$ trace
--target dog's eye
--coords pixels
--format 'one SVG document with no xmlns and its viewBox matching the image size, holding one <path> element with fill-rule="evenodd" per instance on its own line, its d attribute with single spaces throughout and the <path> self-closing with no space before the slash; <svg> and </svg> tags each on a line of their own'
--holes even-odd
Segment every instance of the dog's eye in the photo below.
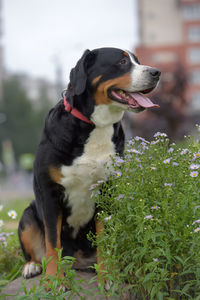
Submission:
<svg viewBox="0 0 200 300">
<path fill-rule="evenodd" d="M 124 57 L 126 58 L 121 59 L 119 62 L 120 65 L 124 65 L 128 63 L 128 58 Z"/>
</svg>

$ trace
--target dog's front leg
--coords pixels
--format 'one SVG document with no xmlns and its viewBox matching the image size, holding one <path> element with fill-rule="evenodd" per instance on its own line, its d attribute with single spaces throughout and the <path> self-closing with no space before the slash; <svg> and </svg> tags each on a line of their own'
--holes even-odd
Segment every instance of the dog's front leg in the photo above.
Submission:
<svg viewBox="0 0 200 300">
<path fill-rule="evenodd" d="M 62 215 L 60 212 L 58 215 L 52 214 L 52 216 L 47 216 L 49 217 L 45 219 L 45 237 L 46 253 L 46 257 L 47 261 L 50 257 L 51 258 L 47 266 L 46 273 L 48 275 L 50 275 L 55 276 L 57 271 L 58 254 L 56 250 L 57 247 L 57 249 L 61 249 L 61 233 L 62 219 Z M 59 274 L 59 276 L 64 277 L 64 274 Z"/>
</svg>

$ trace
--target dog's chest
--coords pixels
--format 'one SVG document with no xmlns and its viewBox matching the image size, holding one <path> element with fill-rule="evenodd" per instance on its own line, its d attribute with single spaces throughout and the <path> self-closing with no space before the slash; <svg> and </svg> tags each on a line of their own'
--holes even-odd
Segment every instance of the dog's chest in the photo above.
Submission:
<svg viewBox="0 0 200 300">
<path fill-rule="evenodd" d="M 62 179 L 61 184 L 65 187 L 66 191 L 67 205 L 71 206 L 71 215 L 67 219 L 68 224 L 74 228 L 74 235 L 75 237 L 80 227 L 86 225 L 93 215 L 95 206 L 94 203 L 91 199 L 91 193 L 90 186 L 95 183 L 99 180 L 105 178 L 107 174 L 104 167 L 105 163 L 109 161 L 111 157 L 115 152 L 115 147 L 112 141 L 113 131 L 113 126 L 109 126 L 102 128 L 95 128 L 90 135 L 89 139 L 85 145 L 83 154 L 79 157 L 75 159 L 72 166 L 63 166 L 61 170 L 62 174 Z"/>
</svg>

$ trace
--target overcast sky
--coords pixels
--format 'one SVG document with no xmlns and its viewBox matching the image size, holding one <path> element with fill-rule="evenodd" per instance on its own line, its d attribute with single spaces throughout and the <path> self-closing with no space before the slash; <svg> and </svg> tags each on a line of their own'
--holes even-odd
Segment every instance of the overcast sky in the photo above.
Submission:
<svg viewBox="0 0 200 300">
<path fill-rule="evenodd" d="M 5 65 L 8 70 L 14 72 L 25 72 L 37 77 L 43 77 L 51 80 L 55 80 L 55 59 L 61 64 L 63 69 L 63 80 L 68 81 L 69 72 L 84 50 L 107 46 L 117 47 L 131 50 L 137 41 L 137 27 L 136 0 L 3 0 L 3 37 Z"/>
</svg>

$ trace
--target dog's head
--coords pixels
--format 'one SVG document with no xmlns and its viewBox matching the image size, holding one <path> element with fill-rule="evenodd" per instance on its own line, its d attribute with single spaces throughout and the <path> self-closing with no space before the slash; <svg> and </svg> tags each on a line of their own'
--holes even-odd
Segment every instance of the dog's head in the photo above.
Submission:
<svg viewBox="0 0 200 300">
<path fill-rule="evenodd" d="M 147 108 L 156 107 L 158 106 L 154 104 L 143 94 L 151 92 L 156 86 L 159 80 L 160 74 L 160 70 L 140 64 L 136 56 L 128 51 L 114 48 L 101 48 L 90 51 L 86 50 L 76 66 L 71 70 L 70 77 L 70 86 L 72 94 L 75 98 L 82 95 L 82 101 L 90 96 L 92 96 L 94 106 L 93 111 L 98 107 L 108 108 L 116 108 L 119 110 L 123 111 L 127 110 L 135 112 L 140 112 Z"/>
</svg>

